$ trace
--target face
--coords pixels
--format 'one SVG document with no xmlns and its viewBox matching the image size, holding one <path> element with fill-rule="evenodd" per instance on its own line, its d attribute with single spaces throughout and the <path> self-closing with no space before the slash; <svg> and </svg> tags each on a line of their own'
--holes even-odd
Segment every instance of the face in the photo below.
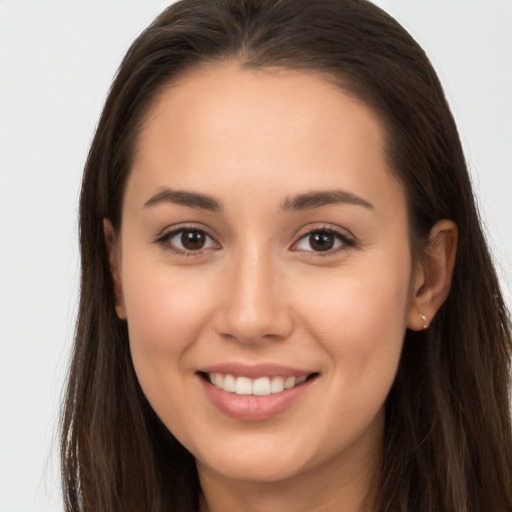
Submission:
<svg viewBox="0 0 512 512">
<path fill-rule="evenodd" d="M 124 196 L 121 231 L 116 234 L 114 270 L 120 315 L 127 318 L 132 358 L 142 389 L 161 420 L 197 459 L 199 470 L 238 480 L 275 482 L 322 469 L 368 467 L 377 456 L 382 438 L 384 401 L 395 377 L 410 308 L 411 262 L 404 191 L 388 169 L 384 148 L 384 132 L 378 117 L 369 108 L 310 73 L 279 70 L 247 70 L 232 62 L 213 68 L 195 71 L 164 91 L 147 115 Z"/>
</svg>

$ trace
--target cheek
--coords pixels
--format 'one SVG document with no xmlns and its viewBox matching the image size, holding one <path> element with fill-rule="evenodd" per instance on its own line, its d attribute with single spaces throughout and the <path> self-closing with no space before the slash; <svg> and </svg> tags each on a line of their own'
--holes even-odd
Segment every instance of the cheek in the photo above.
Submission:
<svg viewBox="0 0 512 512">
<path fill-rule="evenodd" d="M 331 421 L 327 422 L 325 435 L 333 439 L 333 443 L 350 444 L 370 432 L 378 433 L 381 426 L 383 407 L 396 375 L 403 343 L 408 284 L 407 279 L 389 279 L 386 274 L 365 272 L 356 279 L 346 277 L 343 284 L 335 289 L 331 299 L 316 297 L 312 301 L 316 306 L 310 310 L 310 325 L 323 349 L 330 356 L 329 389 L 329 399 L 334 412 Z M 403 275 L 400 271 L 395 276 Z"/>
<path fill-rule="evenodd" d="M 340 271 L 338 276 L 330 276 L 329 281 L 322 286 L 317 282 L 304 288 L 309 289 L 307 296 L 303 298 L 303 310 L 308 311 L 309 325 L 320 333 L 322 339 L 345 340 L 353 340 L 361 348 L 361 344 L 378 345 L 386 339 L 401 337 L 404 333 L 408 308 L 409 271 L 407 262 L 404 266 L 396 264 L 368 266 L 361 265 L 359 269 L 351 268 Z"/>
<path fill-rule="evenodd" d="M 170 353 L 182 353 L 189 343 L 197 336 L 212 305 L 211 286 L 208 282 L 208 276 L 200 277 L 195 269 L 181 269 L 172 267 L 164 262 L 146 261 L 133 257 L 123 262 L 122 285 L 131 342 L 135 349 L 145 351 L 156 356 L 163 356 Z"/>
<path fill-rule="evenodd" d="M 169 389 L 177 390 L 172 396 L 179 400 L 185 400 L 186 388 L 182 377 L 190 377 L 190 369 L 187 364 L 187 355 L 200 335 L 201 331 L 211 315 L 209 311 L 213 302 L 210 296 L 211 287 L 204 283 L 202 287 L 197 286 L 197 276 L 191 279 L 190 270 L 177 270 L 167 265 L 144 262 L 134 258 L 123 261 L 123 295 L 127 312 L 130 349 L 135 370 L 142 389 L 155 410 L 162 416 L 166 416 L 166 410 L 171 407 Z"/>
<path fill-rule="evenodd" d="M 192 304 L 192 297 L 185 294 L 177 294 L 175 287 L 170 287 L 168 283 L 153 279 L 146 274 L 142 279 L 134 279 L 124 288 L 130 340 L 133 349 L 158 357 L 162 356 L 169 352 L 180 352 L 186 345 L 187 337 L 193 327 L 191 320 L 190 308 Z"/>
<path fill-rule="evenodd" d="M 334 388 L 348 391 L 353 398 L 351 406 L 357 408 L 360 404 L 375 400 L 375 404 L 384 401 L 395 377 L 405 333 L 408 305 L 410 270 L 410 258 L 392 255 L 389 259 L 379 258 L 378 264 L 371 258 L 367 263 L 340 270 L 339 275 L 331 279 L 323 287 L 315 286 L 303 301 L 307 329 L 330 357 L 335 383 Z"/>
</svg>

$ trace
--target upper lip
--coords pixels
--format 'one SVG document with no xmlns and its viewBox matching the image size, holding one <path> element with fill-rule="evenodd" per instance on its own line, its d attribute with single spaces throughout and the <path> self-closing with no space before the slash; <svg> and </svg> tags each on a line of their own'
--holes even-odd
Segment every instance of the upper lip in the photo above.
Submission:
<svg viewBox="0 0 512 512">
<path fill-rule="evenodd" d="M 241 376 L 253 379 L 264 377 L 276 377 L 278 376 L 287 377 L 296 376 L 294 377 L 307 376 L 316 372 L 308 370 L 275 364 L 268 363 L 264 364 L 249 365 L 245 364 L 230 362 L 225 363 L 215 364 L 200 368 L 198 371 L 204 373 L 210 374 L 215 373 L 229 374 L 237 377 Z"/>
</svg>

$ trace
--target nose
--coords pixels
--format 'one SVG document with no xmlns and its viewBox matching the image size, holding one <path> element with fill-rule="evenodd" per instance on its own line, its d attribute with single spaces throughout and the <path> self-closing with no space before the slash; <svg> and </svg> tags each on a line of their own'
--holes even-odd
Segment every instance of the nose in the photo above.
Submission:
<svg viewBox="0 0 512 512">
<path fill-rule="evenodd" d="M 253 250 L 250 254 L 245 253 L 225 266 L 230 268 L 225 272 L 221 295 L 215 318 L 215 329 L 222 336 L 231 338 L 243 343 L 249 343 L 260 342 L 264 340 L 276 340 L 283 339 L 289 336 L 293 329 L 293 322 L 289 300 L 283 276 L 279 271 L 279 265 L 272 261 L 272 256 Z"/>
</svg>

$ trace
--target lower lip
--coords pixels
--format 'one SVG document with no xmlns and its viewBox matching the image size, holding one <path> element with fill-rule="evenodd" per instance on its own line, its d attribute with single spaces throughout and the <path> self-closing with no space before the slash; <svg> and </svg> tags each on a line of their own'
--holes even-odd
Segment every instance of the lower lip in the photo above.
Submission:
<svg viewBox="0 0 512 512">
<path fill-rule="evenodd" d="M 241 395 L 225 391 L 214 386 L 203 378 L 199 377 L 207 395 L 216 407 L 223 413 L 228 416 L 239 420 L 248 421 L 261 421 L 270 419 L 284 412 L 293 406 L 308 390 L 315 379 L 309 380 L 293 388 L 274 394 L 260 396 L 254 395 Z"/>
</svg>

